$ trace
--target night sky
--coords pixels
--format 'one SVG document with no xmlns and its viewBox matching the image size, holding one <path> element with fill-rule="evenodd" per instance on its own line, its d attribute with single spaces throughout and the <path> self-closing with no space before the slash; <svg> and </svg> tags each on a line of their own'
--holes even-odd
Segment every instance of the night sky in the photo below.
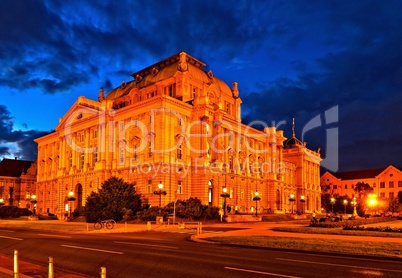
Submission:
<svg viewBox="0 0 402 278">
<path fill-rule="evenodd" d="M 96 100 L 101 86 L 107 92 L 123 82 L 133 80 L 130 74 L 179 52 L 184 51 L 207 64 L 206 71 L 210 70 L 230 86 L 234 80 L 239 83 L 240 96 L 243 100 L 242 113 L 244 123 L 260 121 L 283 130 L 289 139 L 292 135 L 292 118 L 295 118 L 297 138 L 307 142 L 307 146 L 313 149 L 320 148 L 323 159 L 328 161 L 327 150 L 339 153 L 339 160 L 329 168 L 342 171 L 385 167 L 390 164 L 402 167 L 402 28 L 402 1 L 337 0 L 297 1 L 207 1 L 203 0 L 181 1 L 154 0 L 150 1 L 67 1 L 1 0 L 0 5 L 0 158 L 35 159 L 37 151 L 33 139 L 49 132 L 55 128 L 59 120 L 81 95 Z M 329 128 L 340 136 L 326 137 Z"/>
</svg>

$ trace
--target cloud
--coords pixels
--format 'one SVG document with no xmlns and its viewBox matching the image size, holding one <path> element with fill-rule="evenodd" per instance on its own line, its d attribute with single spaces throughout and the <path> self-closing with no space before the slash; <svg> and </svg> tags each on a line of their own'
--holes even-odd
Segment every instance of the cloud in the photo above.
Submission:
<svg viewBox="0 0 402 278">
<path fill-rule="evenodd" d="M 4 105 L 0 105 L 0 156 L 16 156 L 21 159 L 34 160 L 36 159 L 37 151 L 37 144 L 33 141 L 34 139 L 45 135 L 49 133 L 45 131 L 31 130 L 22 131 L 13 129 L 13 119 L 8 110 Z"/>
</svg>

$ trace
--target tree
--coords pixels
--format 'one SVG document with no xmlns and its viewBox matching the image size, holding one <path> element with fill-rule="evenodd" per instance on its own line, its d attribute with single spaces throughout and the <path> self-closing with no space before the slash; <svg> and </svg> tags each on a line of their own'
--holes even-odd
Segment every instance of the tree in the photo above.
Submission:
<svg viewBox="0 0 402 278">
<path fill-rule="evenodd" d="M 358 197 L 362 199 L 366 197 L 369 193 L 373 192 L 373 188 L 368 184 L 363 182 L 358 182 L 355 186 L 354 191 L 357 193 Z"/>
<path fill-rule="evenodd" d="M 85 209 L 85 214 L 87 222 L 94 222 L 100 219 L 113 219 L 116 221 L 121 221 L 126 214 L 127 217 L 127 211 L 131 210 L 134 215 L 141 209 L 141 200 L 140 195 L 135 192 L 134 184 L 128 183 L 121 179 L 116 177 L 112 177 L 103 182 L 101 187 L 98 192 L 92 192 L 87 198 Z"/>
</svg>

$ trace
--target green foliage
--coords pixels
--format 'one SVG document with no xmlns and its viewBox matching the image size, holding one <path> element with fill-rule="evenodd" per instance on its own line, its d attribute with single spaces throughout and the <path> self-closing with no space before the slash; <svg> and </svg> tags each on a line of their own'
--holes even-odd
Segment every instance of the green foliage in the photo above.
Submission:
<svg viewBox="0 0 402 278">
<path fill-rule="evenodd" d="M 156 219 L 156 217 L 159 213 L 159 208 L 157 207 L 153 207 L 145 206 L 142 211 L 137 212 L 137 217 L 142 221 L 155 221 Z"/>
<path fill-rule="evenodd" d="M 354 190 L 357 194 L 359 198 L 365 198 L 369 193 L 373 192 L 373 188 L 367 183 L 361 182 L 359 182 L 355 185 Z"/>
<path fill-rule="evenodd" d="M 191 197 L 186 200 L 176 200 L 176 217 L 179 218 L 193 220 L 200 220 L 205 219 L 212 220 L 220 218 L 219 213 L 219 208 L 215 207 L 211 207 L 207 205 L 203 205 L 200 199 Z M 173 202 L 170 202 L 164 209 L 165 212 L 169 214 L 173 214 Z"/>
<path fill-rule="evenodd" d="M 94 222 L 100 219 L 113 219 L 116 221 L 122 220 L 127 210 L 131 210 L 134 215 L 141 209 L 141 202 L 140 195 L 135 193 L 134 185 L 126 182 L 122 179 L 116 177 L 112 177 L 103 182 L 99 192 L 92 192 L 90 196 L 87 197 L 85 208 L 85 214 L 87 222 Z"/>
<path fill-rule="evenodd" d="M 399 202 L 398 198 L 390 198 L 389 201 L 388 206 L 388 210 L 392 212 L 398 212 L 399 210 Z"/>
<path fill-rule="evenodd" d="M 16 206 L 3 206 L 1 207 L 0 208 L 0 218 L 17 218 L 21 216 L 28 216 L 32 214 L 33 213 L 26 208 L 19 208 Z"/>
</svg>

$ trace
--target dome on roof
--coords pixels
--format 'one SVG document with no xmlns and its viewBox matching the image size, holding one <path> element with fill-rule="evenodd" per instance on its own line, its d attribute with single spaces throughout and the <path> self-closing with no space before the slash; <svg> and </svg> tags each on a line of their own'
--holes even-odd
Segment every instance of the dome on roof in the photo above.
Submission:
<svg viewBox="0 0 402 278">
<path fill-rule="evenodd" d="M 118 87 L 115 88 L 110 91 L 105 98 L 107 100 L 112 100 L 128 94 L 133 87 L 135 86 L 135 82 L 133 81 L 127 82 L 129 83 L 124 82 Z"/>
<path fill-rule="evenodd" d="M 216 83 L 220 91 L 226 95 L 230 96 L 231 98 L 233 95 L 232 90 L 230 88 L 225 82 L 218 78 L 214 76 L 213 78 L 215 85 Z"/>
<path fill-rule="evenodd" d="M 302 142 L 293 135 L 292 138 L 291 138 L 285 142 L 285 147 L 291 148 L 297 145 L 302 146 L 303 146 Z"/>
</svg>

